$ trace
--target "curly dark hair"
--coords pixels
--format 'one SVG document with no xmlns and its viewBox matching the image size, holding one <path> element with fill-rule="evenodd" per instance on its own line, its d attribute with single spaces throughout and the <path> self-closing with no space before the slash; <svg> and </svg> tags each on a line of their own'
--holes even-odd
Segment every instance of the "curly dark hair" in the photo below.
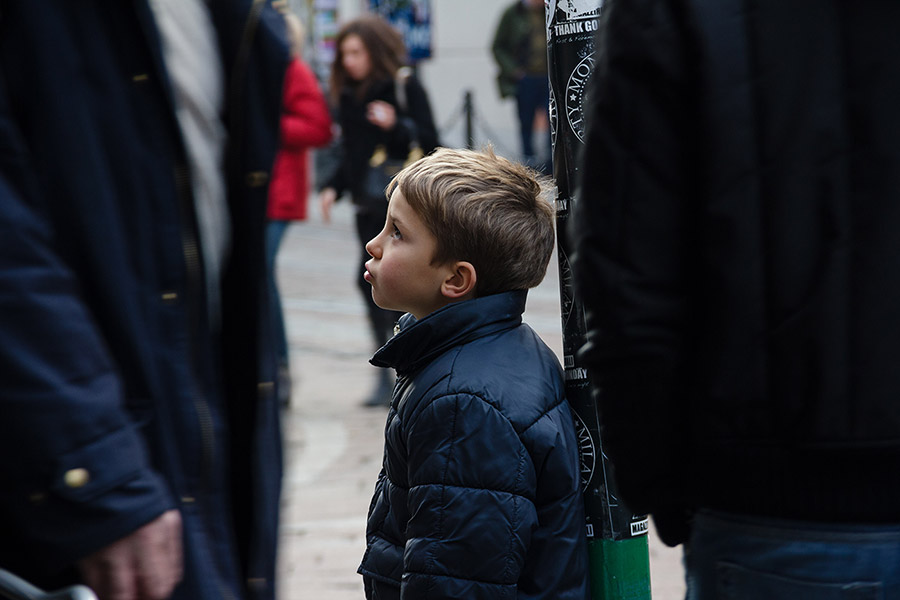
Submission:
<svg viewBox="0 0 900 600">
<path fill-rule="evenodd" d="M 343 25 L 336 36 L 336 56 L 332 65 L 329 83 L 329 91 L 332 101 L 336 104 L 342 91 L 351 83 L 343 65 L 342 44 L 348 36 L 355 35 L 360 38 L 369 55 L 372 69 L 366 80 L 356 83 L 356 94 L 362 98 L 372 82 L 393 79 L 398 69 L 405 65 L 407 60 L 407 51 L 401 34 L 382 17 L 369 14 L 350 21 Z"/>
</svg>

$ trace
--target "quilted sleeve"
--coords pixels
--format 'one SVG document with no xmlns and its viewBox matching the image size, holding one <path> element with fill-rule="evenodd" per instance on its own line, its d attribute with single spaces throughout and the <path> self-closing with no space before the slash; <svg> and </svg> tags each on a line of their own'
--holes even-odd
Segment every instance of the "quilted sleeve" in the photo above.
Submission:
<svg viewBox="0 0 900 600">
<path fill-rule="evenodd" d="M 123 406 L 121 386 L 98 327 L 80 296 L 79 282 L 55 250 L 51 228 L 28 191 L 36 189 L 20 136 L 10 117 L 4 87 L 0 81 L 0 416 L 0 544 L 0 563 L 17 572 L 54 572 L 139 528 L 174 505 L 166 485 L 149 464 L 146 447 Z"/>
</svg>

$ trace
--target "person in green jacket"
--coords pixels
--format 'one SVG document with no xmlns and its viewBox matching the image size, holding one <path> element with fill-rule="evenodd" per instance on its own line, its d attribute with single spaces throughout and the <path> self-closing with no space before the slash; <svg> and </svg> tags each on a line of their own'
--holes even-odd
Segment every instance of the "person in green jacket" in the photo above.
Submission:
<svg viewBox="0 0 900 600">
<path fill-rule="evenodd" d="M 515 97 L 519 124 L 523 162 L 550 174 L 550 145 L 549 126 L 546 130 L 547 155 L 545 160 L 537 158 L 533 139 L 535 118 L 539 115 L 546 118 L 549 108 L 549 91 L 547 65 L 547 50 L 543 0 L 515 0 L 503 13 L 496 29 L 492 45 L 492 52 L 499 69 L 497 79 L 500 96 L 504 98 Z"/>
</svg>

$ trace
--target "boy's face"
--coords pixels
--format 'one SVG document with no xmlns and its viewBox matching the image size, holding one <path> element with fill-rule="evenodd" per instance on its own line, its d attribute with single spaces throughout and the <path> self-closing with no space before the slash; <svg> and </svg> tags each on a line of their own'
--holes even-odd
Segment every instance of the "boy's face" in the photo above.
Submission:
<svg viewBox="0 0 900 600">
<path fill-rule="evenodd" d="M 411 208 L 399 190 L 395 188 L 390 199 L 385 227 L 378 235 L 366 244 L 366 250 L 372 257 L 366 264 L 365 280 L 371 284 L 373 300 L 380 308 L 409 312 L 419 319 L 444 306 L 451 301 L 442 294 L 441 285 L 453 272 L 448 265 L 432 265 L 431 260 L 436 250 L 436 240 L 420 217 Z"/>
<path fill-rule="evenodd" d="M 342 42 L 340 48 L 342 59 L 342 65 L 348 76 L 355 81 L 362 81 L 368 77 L 372 69 L 371 58 L 361 37 L 355 34 L 348 34 Z"/>
</svg>

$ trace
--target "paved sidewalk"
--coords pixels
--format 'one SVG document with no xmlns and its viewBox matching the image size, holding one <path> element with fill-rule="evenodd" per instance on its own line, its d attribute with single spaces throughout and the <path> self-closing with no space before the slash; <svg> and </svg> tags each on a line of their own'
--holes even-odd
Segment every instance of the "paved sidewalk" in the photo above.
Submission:
<svg viewBox="0 0 900 600">
<path fill-rule="evenodd" d="M 279 573 L 279 599 L 284 600 L 360 600 L 363 596 L 361 577 L 355 573 L 365 547 L 365 518 L 374 483 L 380 468 L 386 409 L 359 406 L 373 384 L 376 369 L 367 362 L 373 350 L 362 301 L 353 278 L 363 276 L 357 264 L 357 246 L 349 203 L 337 203 L 331 224 L 322 224 L 316 206 L 311 206 L 311 220 L 289 227 L 279 255 L 279 276 L 287 324 L 294 380 L 292 405 L 284 413 L 285 468 Z M 561 353 L 558 278 L 555 257 L 544 283 L 530 293 L 525 319 L 557 353 Z M 654 600 L 675 600 L 685 597 L 680 549 L 665 548 L 651 530 L 650 544 L 651 582 Z"/>
</svg>

